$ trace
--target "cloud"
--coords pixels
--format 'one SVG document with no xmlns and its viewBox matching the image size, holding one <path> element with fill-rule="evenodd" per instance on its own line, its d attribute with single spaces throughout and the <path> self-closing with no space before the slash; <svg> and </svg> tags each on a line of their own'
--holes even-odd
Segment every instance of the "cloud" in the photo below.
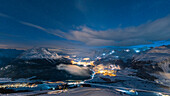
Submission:
<svg viewBox="0 0 170 96">
<path fill-rule="evenodd" d="M 169 36 L 170 30 L 170 15 L 167 16 L 145 24 L 142 24 L 138 26 L 132 26 L 124 28 L 111 29 L 105 30 L 95 30 L 90 28 L 86 26 L 80 26 L 75 30 L 70 30 L 69 33 L 65 33 L 63 32 L 57 33 L 54 29 L 52 33 L 58 34 L 67 39 L 72 40 L 79 41 L 85 43 L 86 45 L 99 46 L 130 46 L 144 44 L 150 44 L 154 42 L 154 41 L 169 40 L 170 40 L 170 34 Z"/>
<path fill-rule="evenodd" d="M 12 17 L 2 13 L 0 13 L 0 16 L 3 17 L 8 18 L 17 22 L 24 25 L 38 29 L 49 34 L 53 34 L 53 35 L 67 39 L 81 42 L 86 45 L 95 46 L 131 46 L 138 45 L 151 44 L 156 41 L 160 41 L 165 40 L 169 41 L 170 39 L 170 34 L 169 36 L 170 30 L 170 15 L 167 16 L 148 23 L 142 24 L 138 26 L 130 26 L 125 28 L 121 28 L 102 30 L 97 30 L 90 28 L 86 26 L 79 26 L 74 30 L 67 29 L 69 30 L 68 32 L 64 32 L 58 29 L 48 29 L 43 27 L 39 25 L 33 24 L 28 22 L 22 21 L 15 19 Z"/>
<path fill-rule="evenodd" d="M 61 35 L 57 34 L 56 35 L 53 31 L 52 33 L 51 30 L 45 28 L 38 25 L 33 24 L 28 22 L 20 21 L 19 21 L 21 24 L 35 28 L 43 31 L 47 33 L 52 34 L 56 36 L 63 37 Z M 59 33 L 60 32 L 62 31 L 59 30 L 54 30 Z"/>
<path fill-rule="evenodd" d="M 61 64 L 57 66 L 57 69 L 62 70 L 64 70 L 74 75 L 83 76 L 90 76 L 90 75 L 89 71 L 87 67 L 80 67 L 75 65 L 71 65 Z"/>
<path fill-rule="evenodd" d="M 16 19 L 8 15 L 1 13 L 0 12 L 0 17 L 4 17 L 15 21 L 21 24 L 31 27 L 41 30 L 47 33 L 52 34 L 57 36 L 62 37 L 61 35 L 57 34 L 56 35 L 53 31 L 52 33 L 50 29 L 47 29 L 41 26 L 31 23 L 19 20 Z M 58 33 L 62 31 L 59 30 L 54 30 Z"/>
<path fill-rule="evenodd" d="M 11 17 L 5 14 L 1 13 L 0 12 L 0 16 L 3 17 L 7 18 L 11 18 Z"/>
<path fill-rule="evenodd" d="M 46 29 L 40 26 L 30 23 L 22 21 L 19 21 L 20 23 L 25 25 L 39 29 L 43 31 L 48 31 Z"/>
</svg>

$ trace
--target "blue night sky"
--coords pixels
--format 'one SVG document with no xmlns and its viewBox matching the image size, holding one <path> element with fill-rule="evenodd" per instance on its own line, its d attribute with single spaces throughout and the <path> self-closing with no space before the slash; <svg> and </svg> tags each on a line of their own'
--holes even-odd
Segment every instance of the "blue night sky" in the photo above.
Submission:
<svg viewBox="0 0 170 96">
<path fill-rule="evenodd" d="M 170 0 L 0 0 L 0 48 L 28 48 L 36 46 L 41 47 L 90 47 L 119 46 L 138 46 L 151 45 L 158 46 L 162 44 L 170 44 Z"/>
</svg>

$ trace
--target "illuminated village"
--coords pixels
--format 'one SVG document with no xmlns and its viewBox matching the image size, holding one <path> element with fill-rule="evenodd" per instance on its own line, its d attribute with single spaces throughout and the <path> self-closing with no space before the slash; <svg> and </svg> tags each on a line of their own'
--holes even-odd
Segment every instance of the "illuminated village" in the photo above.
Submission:
<svg viewBox="0 0 170 96">
<path fill-rule="evenodd" d="M 9 79 L 9 81 L 5 83 L 1 83 L 0 88 L 0 89 L 4 90 L 1 92 L 8 92 L 6 93 L 13 92 L 20 92 L 35 91 L 48 90 L 48 93 L 46 94 L 58 94 L 66 92 L 73 88 L 80 88 L 85 87 L 91 88 L 96 86 L 101 87 L 107 87 L 111 88 L 114 87 L 116 91 L 127 94 L 132 95 L 138 95 L 138 93 L 135 88 L 122 88 L 116 87 L 117 85 L 115 84 L 119 83 L 123 83 L 124 79 L 126 82 L 127 77 L 128 78 L 136 80 L 132 77 L 132 78 L 127 75 L 132 74 L 133 74 L 133 70 L 131 71 L 130 72 L 128 68 L 126 69 L 124 69 L 116 62 L 120 57 L 116 55 L 114 55 L 112 56 L 116 58 L 112 58 L 113 61 L 108 63 L 102 62 L 97 63 L 96 61 L 102 61 L 102 58 L 104 58 L 115 53 L 115 51 L 114 50 L 110 50 L 112 51 L 105 53 L 107 52 L 102 53 L 98 56 L 92 59 L 87 57 L 83 58 L 80 58 L 75 55 L 73 56 L 63 56 L 63 57 L 68 59 L 71 63 L 69 66 L 73 66 L 68 69 L 71 70 L 74 72 L 76 72 L 76 70 L 75 70 L 71 68 L 78 68 L 79 71 L 77 71 L 81 73 L 80 69 L 82 70 L 86 70 L 85 72 L 88 70 L 92 72 L 89 75 L 90 78 L 89 78 L 85 80 L 78 79 L 74 80 L 68 79 L 70 80 L 56 81 L 43 81 L 43 80 L 39 82 L 33 80 L 33 81 L 22 81 L 22 78 L 20 81 L 12 81 L 11 83 Z M 113 86 L 105 85 L 101 85 L 104 83 L 109 84 L 113 84 Z M 129 52 L 129 50 L 128 49 L 123 52 Z M 67 69 L 66 65 L 60 67 L 62 67 L 62 68 L 66 67 Z M 161 92 L 161 96 L 165 96 L 162 94 Z M 85 73 L 82 74 L 85 75 Z M 137 79 L 136 83 L 138 81 Z M 145 86 L 147 85 L 142 85 Z"/>
<path fill-rule="evenodd" d="M 104 76 L 108 75 L 109 76 L 116 76 L 116 73 L 119 69 L 120 71 L 120 66 L 112 65 L 104 66 L 101 64 L 99 65 L 98 65 L 94 68 L 95 74 L 103 74 Z"/>
<path fill-rule="evenodd" d="M 85 66 L 85 67 L 89 65 L 92 66 L 94 66 L 93 62 L 94 64 L 94 61 L 90 61 L 90 58 L 83 58 L 83 59 L 78 61 L 75 59 L 71 61 L 72 64 Z"/>
<path fill-rule="evenodd" d="M 13 84 L 8 84 L 0 85 L 0 88 L 13 88 L 26 87 L 30 88 L 37 87 L 37 85 L 36 84 L 22 83 L 15 83 Z"/>
<path fill-rule="evenodd" d="M 90 58 L 84 58 L 81 60 L 76 62 L 76 60 L 72 60 L 72 62 L 71 60 L 72 64 L 79 65 L 81 65 L 85 67 L 91 65 L 89 66 L 93 66 L 93 70 L 95 73 L 96 74 L 101 74 L 105 76 L 107 75 L 110 76 L 116 76 L 116 73 L 119 69 L 120 71 L 120 66 L 118 65 L 113 64 L 109 64 L 106 66 L 105 66 L 101 64 L 96 66 L 94 65 L 94 61 L 90 61 Z"/>
</svg>

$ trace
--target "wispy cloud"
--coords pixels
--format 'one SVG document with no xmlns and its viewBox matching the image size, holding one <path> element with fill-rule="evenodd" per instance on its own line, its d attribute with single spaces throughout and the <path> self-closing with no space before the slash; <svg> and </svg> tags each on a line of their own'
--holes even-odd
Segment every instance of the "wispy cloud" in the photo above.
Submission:
<svg viewBox="0 0 170 96">
<path fill-rule="evenodd" d="M 16 23 L 17 22 L 24 25 L 38 29 L 49 34 L 53 34 L 53 35 L 61 37 L 66 39 L 71 40 L 79 41 L 86 44 L 86 45 L 95 46 L 131 46 L 145 44 L 151 44 L 155 41 L 170 40 L 170 34 L 169 36 L 170 30 L 170 15 L 167 16 L 148 23 L 142 24 L 138 26 L 130 26 L 125 28 L 121 28 L 104 30 L 97 30 L 90 28 L 86 26 L 78 26 L 76 30 L 69 30 L 68 32 L 64 32 L 58 29 L 55 29 L 45 28 L 39 25 L 34 24 L 32 23 L 19 20 L 15 19 Z M 14 18 L 5 14 L 1 13 L 0 12 L 0 16 L 3 17 L 7 18 L 12 19 L 14 20 Z"/>
<path fill-rule="evenodd" d="M 50 29 L 47 29 L 43 27 L 32 23 L 26 22 L 25 21 L 18 20 L 8 15 L 2 13 L 0 13 L 0 17 L 5 17 L 6 18 L 14 20 L 19 23 L 27 26 L 32 27 L 43 31 L 50 34 L 52 34 L 60 37 L 62 37 L 61 35 L 58 34 L 61 33 L 62 31 L 59 30 L 55 30 L 55 32 Z M 56 33 L 55 33 L 56 32 Z"/>
<path fill-rule="evenodd" d="M 11 17 L 5 14 L 1 13 L 0 12 L 0 16 L 3 17 L 7 18 L 11 18 Z"/>
<path fill-rule="evenodd" d="M 88 45 L 97 46 L 130 46 L 144 44 L 150 44 L 154 42 L 154 41 L 169 40 L 170 40 L 170 34 L 169 36 L 170 30 L 170 15 L 167 16 L 148 23 L 142 24 L 141 25 L 136 27 L 132 26 L 125 28 L 120 29 L 122 28 L 103 30 L 100 31 L 92 29 L 86 26 L 80 26 L 75 30 L 70 30 L 69 33 L 65 33 L 61 32 L 59 34 L 63 37 L 70 40 L 73 40 L 82 42 Z M 53 31 L 56 35 L 58 33 L 54 31 Z"/>
<path fill-rule="evenodd" d="M 45 32 L 56 36 L 63 37 L 63 36 L 59 34 L 63 34 L 65 33 L 60 30 L 55 30 L 55 32 L 50 29 L 47 29 L 38 25 L 33 24 L 28 22 L 20 21 L 19 21 L 21 24 L 31 27 L 41 30 Z"/>
<path fill-rule="evenodd" d="M 43 31 L 49 32 L 48 31 L 48 30 L 38 25 L 37 25 L 30 23 L 22 21 L 18 21 L 22 24 L 25 25 L 39 29 Z"/>
</svg>

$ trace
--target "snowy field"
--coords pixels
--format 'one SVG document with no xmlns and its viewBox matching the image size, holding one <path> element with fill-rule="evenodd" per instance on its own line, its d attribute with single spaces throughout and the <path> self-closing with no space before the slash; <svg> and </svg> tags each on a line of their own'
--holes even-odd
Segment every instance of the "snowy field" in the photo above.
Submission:
<svg viewBox="0 0 170 96">
<path fill-rule="evenodd" d="M 106 89 L 98 88 L 82 87 L 83 88 L 78 88 L 70 89 L 64 92 L 65 91 L 51 91 L 47 90 L 43 91 L 27 92 L 21 93 L 15 93 L 2 95 L 2 93 L 0 96 L 25 96 L 29 95 L 34 96 L 127 96 L 129 95 L 122 94 L 119 92 L 113 91 L 115 90 Z"/>
</svg>

